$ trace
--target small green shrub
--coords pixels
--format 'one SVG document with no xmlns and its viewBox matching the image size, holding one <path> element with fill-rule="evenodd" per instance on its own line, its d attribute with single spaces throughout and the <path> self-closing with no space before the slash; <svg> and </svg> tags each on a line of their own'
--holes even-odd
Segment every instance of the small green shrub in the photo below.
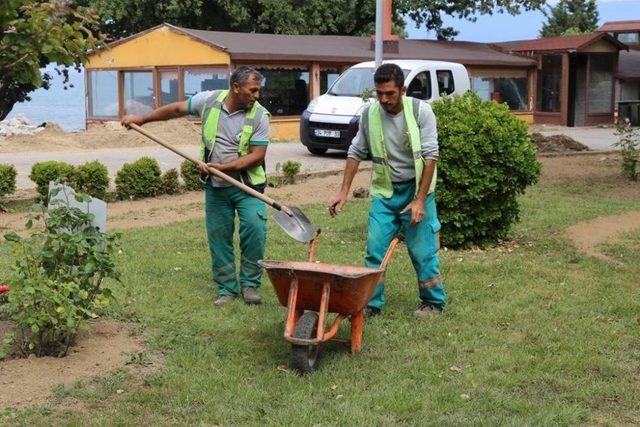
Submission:
<svg viewBox="0 0 640 427">
<path fill-rule="evenodd" d="M 16 343 L 24 355 L 28 354 L 61 356 L 65 355 L 80 326 L 86 319 L 94 317 L 111 303 L 112 289 L 104 283 L 107 278 L 119 280 L 119 274 L 115 266 L 115 254 L 118 248 L 118 235 L 106 234 L 91 226 L 92 216 L 59 200 L 50 203 L 43 229 L 33 231 L 29 237 L 21 237 L 14 233 L 6 234 L 5 238 L 12 243 L 16 259 L 7 282 L 11 290 L 3 296 L 3 312 L 6 317 L 16 323 L 16 333 L 10 334 L 0 348 L 0 358 L 5 357 L 6 347 Z M 45 208 L 40 204 L 38 215 L 33 215 L 27 223 L 27 229 L 32 229 L 34 222 L 44 217 Z M 89 197 L 78 194 L 76 198 L 84 202 Z"/>
<path fill-rule="evenodd" d="M 16 181 L 17 173 L 16 168 L 12 165 L 4 164 L 0 164 L 0 198 L 12 194 L 16 191 Z"/>
<path fill-rule="evenodd" d="M 77 167 L 72 181 L 72 185 L 75 190 L 89 195 L 104 200 L 109 184 L 109 176 L 107 167 L 98 161 L 91 161 Z"/>
<path fill-rule="evenodd" d="M 161 173 L 160 167 L 155 159 L 147 157 L 143 157 L 132 163 L 126 164 L 118 171 L 115 180 L 117 197 L 122 200 L 129 199 L 135 199 L 154 196 L 160 194 L 162 190 Z"/>
<path fill-rule="evenodd" d="M 442 240 L 444 245 L 455 247 L 477 245 L 492 245 L 506 237 L 511 226 L 519 217 L 518 195 L 524 193 L 526 187 L 536 183 L 542 169 L 536 158 L 536 148 L 528 136 L 526 124 L 510 113 L 507 105 L 483 100 L 472 91 L 460 96 L 443 98 L 431 104 L 437 119 L 438 138 L 440 147 L 440 156 L 438 162 L 438 185 L 436 191 L 439 213 L 443 227 Z"/>
<path fill-rule="evenodd" d="M 181 192 L 181 186 L 179 180 L 179 175 L 177 169 L 173 168 L 166 171 L 161 177 L 162 192 L 165 194 L 177 194 Z"/>
<path fill-rule="evenodd" d="M 282 165 L 282 169 L 284 176 L 285 183 L 290 184 L 294 184 L 296 180 L 297 175 L 299 172 L 301 167 L 301 163 L 289 160 Z"/>
<path fill-rule="evenodd" d="M 640 158 L 640 133 L 637 129 L 633 129 L 630 124 L 629 119 L 626 118 L 618 123 L 616 134 L 620 139 L 613 145 L 620 149 L 622 159 L 621 170 L 624 177 L 630 180 L 637 181 L 640 174 L 638 166 Z"/>
<path fill-rule="evenodd" d="M 202 190 L 202 183 L 200 180 L 200 172 L 195 164 L 187 160 L 182 162 L 180 169 L 180 173 L 185 184 L 185 188 L 189 191 Z"/>
<path fill-rule="evenodd" d="M 48 195 L 49 185 L 50 181 L 58 181 L 71 183 L 74 178 L 75 168 L 68 163 L 55 161 L 36 162 L 32 167 L 29 178 L 36 183 L 36 191 L 41 195 L 42 200 L 46 200 Z"/>
</svg>

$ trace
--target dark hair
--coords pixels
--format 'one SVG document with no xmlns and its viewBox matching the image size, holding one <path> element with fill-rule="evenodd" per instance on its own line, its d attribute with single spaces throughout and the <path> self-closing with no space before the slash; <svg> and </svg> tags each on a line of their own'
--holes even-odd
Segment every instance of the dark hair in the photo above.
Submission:
<svg viewBox="0 0 640 427">
<path fill-rule="evenodd" d="M 263 79 L 263 75 L 255 69 L 251 67 L 247 66 L 241 66 L 234 70 L 230 78 L 230 86 L 233 86 L 234 82 L 241 86 L 249 80 L 253 75 L 260 83 Z"/>
<path fill-rule="evenodd" d="M 374 82 L 377 84 L 393 81 L 396 85 L 400 89 L 404 84 L 404 75 L 401 68 L 396 64 L 391 63 L 387 63 L 379 66 L 376 70 L 374 74 Z"/>
</svg>

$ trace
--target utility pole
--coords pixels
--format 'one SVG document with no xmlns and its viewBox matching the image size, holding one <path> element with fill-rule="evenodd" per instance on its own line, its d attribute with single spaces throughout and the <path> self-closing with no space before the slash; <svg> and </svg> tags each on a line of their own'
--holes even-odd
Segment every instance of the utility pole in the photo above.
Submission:
<svg viewBox="0 0 640 427">
<path fill-rule="evenodd" d="M 376 0 L 376 4 L 375 39 L 375 64 L 376 68 L 380 66 L 382 62 L 383 48 L 383 0 Z"/>
</svg>

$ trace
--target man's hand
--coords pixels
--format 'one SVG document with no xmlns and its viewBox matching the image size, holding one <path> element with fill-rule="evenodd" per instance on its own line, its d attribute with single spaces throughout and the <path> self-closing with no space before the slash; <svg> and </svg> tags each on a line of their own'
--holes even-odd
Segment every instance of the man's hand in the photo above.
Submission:
<svg viewBox="0 0 640 427">
<path fill-rule="evenodd" d="M 402 215 L 410 210 L 412 211 L 411 217 L 410 226 L 414 226 L 423 220 L 424 216 L 424 200 L 419 199 L 415 199 L 407 205 L 401 212 Z"/>
<path fill-rule="evenodd" d="M 137 124 L 135 125 L 142 126 L 145 122 L 143 116 L 139 115 L 127 115 L 122 118 L 121 123 L 125 128 L 130 129 L 130 125 L 133 124 Z"/>
<path fill-rule="evenodd" d="M 341 211 L 347 200 L 347 194 L 340 192 L 330 203 L 328 209 L 329 207 L 329 214 L 333 217 L 334 217 Z"/>
<path fill-rule="evenodd" d="M 201 172 L 206 174 L 210 174 L 208 167 L 210 167 L 218 170 L 219 171 L 223 171 L 224 167 L 225 166 L 221 163 L 207 163 L 202 162 L 198 163 L 198 168 Z"/>
</svg>

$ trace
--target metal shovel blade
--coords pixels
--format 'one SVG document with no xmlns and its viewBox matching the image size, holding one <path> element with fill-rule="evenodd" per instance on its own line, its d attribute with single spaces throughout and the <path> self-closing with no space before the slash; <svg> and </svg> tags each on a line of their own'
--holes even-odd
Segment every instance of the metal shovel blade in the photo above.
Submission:
<svg viewBox="0 0 640 427">
<path fill-rule="evenodd" d="M 309 220 L 299 208 L 295 207 L 288 207 L 293 216 L 290 216 L 282 210 L 276 211 L 272 214 L 272 217 L 276 222 L 289 236 L 298 241 L 306 243 L 310 242 L 313 238 L 315 233 L 319 228 L 311 224 Z"/>
</svg>

